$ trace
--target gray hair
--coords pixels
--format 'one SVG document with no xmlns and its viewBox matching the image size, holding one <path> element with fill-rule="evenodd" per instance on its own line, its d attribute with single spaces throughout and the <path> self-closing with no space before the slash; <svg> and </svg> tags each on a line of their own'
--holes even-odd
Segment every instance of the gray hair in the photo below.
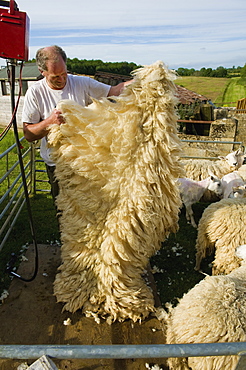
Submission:
<svg viewBox="0 0 246 370">
<path fill-rule="evenodd" d="M 58 61 L 60 55 L 66 64 L 67 60 L 67 57 L 65 51 L 60 47 L 56 45 L 52 45 L 54 46 L 49 47 L 49 50 L 47 50 L 47 47 L 44 47 L 39 49 L 36 54 L 36 63 L 38 67 L 41 71 L 47 71 L 47 61 L 50 60 L 54 61 Z"/>
</svg>

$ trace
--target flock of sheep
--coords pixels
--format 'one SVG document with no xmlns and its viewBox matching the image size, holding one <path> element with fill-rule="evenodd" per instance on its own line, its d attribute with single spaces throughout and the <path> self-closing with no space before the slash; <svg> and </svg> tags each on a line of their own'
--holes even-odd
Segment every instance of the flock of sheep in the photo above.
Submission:
<svg viewBox="0 0 246 370">
<path fill-rule="evenodd" d="M 185 295 L 174 309 L 170 306 L 167 314 L 167 343 L 225 342 L 246 341 L 246 269 L 244 252 L 246 241 L 245 225 L 246 217 L 246 202 L 244 152 L 239 149 L 216 161 L 181 160 L 181 145 L 176 126 L 177 118 L 175 106 L 177 102 L 173 80 L 175 76 L 161 61 L 134 71 L 134 82 L 128 86 L 118 98 L 94 101 L 89 107 L 82 107 L 70 101 L 61 101 L 58 108 L 63 112 L 65 124 L 52 127 L 48 138 L 56 165 L 56 175 L 60 184 L 60 193 L 57 199 L 57 206 L 61 213 L 60 219 L 62 263 L 54 283 L 54 292 L 59 302 L 65 303 L 64 309 L 73 312 L 79 309 L 88 316 L 98 315 L 110 322 L 127 320 L 140 321 L 156 310 L 152 291 L 145 281 L 143 275 L 149 260 L 161 247 L 162 243 L 169 234 L 177 231 L 182 201 L 186 209 L 187 220 L 197 229 L 196 257 L 196 269 L 200 270 L 201 259 L 214 251 L 213 276 L 208 276 Z M 233 370 L 237 361 L 237 356 L 169 359 L 170 369 Z M 206 208 L 197 226 L 191 206 L 202 198 L 212 201 L 210 205 Z"/>
<path fill-rule="evenodd" d="M 200 167 L 197 167 L 198 160 L 188 160 L 183 162 L 187 178 L 180 179 L 181 187 L 180 187 L 183 203 L 186 208 L 186 217 L 193 227 L 197 227 L 196 252 L 196 262 L 195 269 L 200 270 L 201 260 L 214 251 L 215 255 L 212 265 L 212 276 L 207 276 L 182 297 L 176 307 L 169 306 L 169 310 L 166 318 L 167 326 L 167 344 L 229 342 L 246 341 L 246 322 L 245 318 L 246 310 L 246 237 L 245 229 L 246 219 L 246 192 L 245 187 L 246 175 L 245 154 L 243 150 L 239 149 L 214 162 L 200 160 Z M 210 357 L 174 358 L 168 359 L 169 368 L 173 370 L 198 369 L 204 370 L 215 369 L 231 370 L 236 368 L 239 356 L 212 356 Z M 211 203 L 204 211 L 197 226 L 194 220 L 191 206 L 200 199 L 209 188 L 212 192 L 208 193 L 206 199 L 210 199 Z M 206 180 L 197 180 L 204 176 Z M 193 180 L 187 177 L 193 175 Z"/>
</svg>

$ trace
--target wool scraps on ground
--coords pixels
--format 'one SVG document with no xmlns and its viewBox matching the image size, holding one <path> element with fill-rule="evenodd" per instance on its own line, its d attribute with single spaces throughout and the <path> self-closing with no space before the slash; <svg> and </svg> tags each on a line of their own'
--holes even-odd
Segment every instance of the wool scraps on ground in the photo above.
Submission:
<svg viewBox="0 0 246 370">
<path fill-rule="evenodd" d="M 181 203 L 177 181 L 183 174 L 179 159 L 181 152 L 181 143 L 177 135 L 176 123 L 177 119 L 175 108 L 177 102 L 175 96 L 174 74 L 160 61 L 139 69 L 133 73 L 134 81 L 126 87 L 120 96 L 109 99 L 94 100 L 88 107 L 83 107 L 72 101 L 61 101 L 57 106 L 63 113 L 65 124 L 51 126 L 48 139 L 56 165 L 56 175 L 59 182 L 60 192 L 57 198 L 57 208 L 62 211 L 60 219 L 62 263 L 54 283 L 54 292 L 59 302 L 65 303 L 64 309 L 73 312 L 80 309 L 87 315 L 99 315 L 113 321 L 117 320 L 122 321 L 129 318 L 135 321 L 144 319 L 155 310 L 153 293 L 142 276 L 151 256 L 161 247 L 161 243 L 172 232 L 177 232 Z"/>
</svg>

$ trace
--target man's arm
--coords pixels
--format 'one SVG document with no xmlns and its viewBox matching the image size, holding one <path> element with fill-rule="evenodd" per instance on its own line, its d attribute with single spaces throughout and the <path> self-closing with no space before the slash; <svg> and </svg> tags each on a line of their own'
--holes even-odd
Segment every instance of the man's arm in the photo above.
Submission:
<svg viewBox="0 0 246 370">
<path fill-rule="evenodd" d="M 23 122 L 23 130 L 25 139 L 30 142 L 41 139 L 42 138 L 48 134 L 48 129 L 51 124 L 57 124 L 59 125 L 64 122 L 64 121 L 62 117 L 62 112 L 56 109 L 54 109 L 52 113 L 48 118 L 44 120 L 34 124 L 25 122 Z"/>
<path fill-rule="evenodd" d="M 130 81 L 126 81 L 118 84 L 119 85 L 111 86 L 111 87 L 109 91 L 108 96 L 116 96 L 120 95 L 123 90 L 125 87 L 126 86 L 133 82 L 133 80 L 128 80 Z"/>
</svg>

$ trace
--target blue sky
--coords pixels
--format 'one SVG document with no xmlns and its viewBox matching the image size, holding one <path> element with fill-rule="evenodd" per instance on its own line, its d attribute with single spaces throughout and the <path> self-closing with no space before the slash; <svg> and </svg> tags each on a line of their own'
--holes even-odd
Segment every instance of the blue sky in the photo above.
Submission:
<svg viewBox="0 0 246 370">
<path fill-rule="evenodd" d="M 29 57 L 33 58 L 39 47 L 56 44 L 64 48 L 69 58 L 88 59 L 100 59 L 104 61 L 125 61 L 143 65 L 151 64 L 158 60 L 162 60 L 169 68 L 174 69 L 181 67 L 199 69 L 203 67 L 215 69 L 219 66 L 229 67 L 236 66 L 243 66 L 246 62 L 246 0 L 208 0 L 203 2 L 195 0 L 126 0 L 122 1 L 96 0 L 89 1 L 79 0 L 16 0 L 20 11 L 26 12 L 30 19 Z"/>
</svg>

